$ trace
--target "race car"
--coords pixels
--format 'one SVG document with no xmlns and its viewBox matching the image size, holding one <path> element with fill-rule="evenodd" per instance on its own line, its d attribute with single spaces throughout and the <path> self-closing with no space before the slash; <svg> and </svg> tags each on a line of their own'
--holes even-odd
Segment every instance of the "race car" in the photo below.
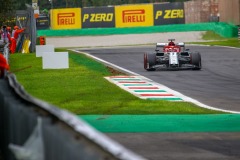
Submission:
<svg viewBox="0 0 240 160">
<path fill-rule="evenodd" d="M 144 68 L 148 71 L 154 71 L 158 69 L 169 69 L 176 70 L 185 69 L 200 70 L 202 67 L 201 60 L 201 56 L 199 52 L 190 52 L 190 50 L 189 49 L 185 49 L 185 45 L 183 42 L 175 44 L 174 39 L 169 39 L 168 41 L 170 42 L 166 43 L 157 43 L 156 46 L 155 52 L 151 53 L 144 53 Z"/>
</svg>

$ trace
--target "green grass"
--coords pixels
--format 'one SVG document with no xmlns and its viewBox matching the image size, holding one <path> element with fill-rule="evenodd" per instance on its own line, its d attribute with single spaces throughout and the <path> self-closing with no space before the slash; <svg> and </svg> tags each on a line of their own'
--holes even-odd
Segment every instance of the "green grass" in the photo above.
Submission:
<svg viewBox="0 0 240 160">
<path fill-rule="evenodd" d="M 210 40 L 207 42 L 194 42 L 191 44 L 201 44 L 215 46 L 213 45 L 223 46 L 236 47 L 240 48 L 240 40 L 237 39 L 239 38 L 224 38 L 214 32 L 210 31 L 207 31 L 204 35 L 203 33 L 202 39 L 205 40 Z"/>
<path fill-rule="evenodd" d="M 144 100 L 140 99 L 121 89 L 104 79 L 105 76 L 111 76 L 112 74 L 107 67 L 81 54 L 77 54 L 71 51 L 70 50 L 69 59 L 70 69 L 60 69 L 56 70 L 52 69 L 44 70 L 41 68 L 42 64 L 41 58 L 36 58 L 36 54 L 12 54 L 10 57 L 11 72 L 15 73 L 19 82 L 23 85 L 26 91 L 33 96 L 48 102 L 63 109 L 69 110 L 75 114 L 79 114 L 83 115 L 88 114 L 203 114 L 220 113 L 218 112 L 202 108 L 201 108 L 193 104 L 185 102 L 173 102 L 157 100 L 159 101 Z M 64 49 L 60 50 L 64 52 Z"/>
<path fill-rule="evenodd" d="M 202 35 L 202 39 L 205 40 L 224 40 L 227 38 L 224 38 L 218 34 L 212 31 L 207 31 Z"/>
</svg>

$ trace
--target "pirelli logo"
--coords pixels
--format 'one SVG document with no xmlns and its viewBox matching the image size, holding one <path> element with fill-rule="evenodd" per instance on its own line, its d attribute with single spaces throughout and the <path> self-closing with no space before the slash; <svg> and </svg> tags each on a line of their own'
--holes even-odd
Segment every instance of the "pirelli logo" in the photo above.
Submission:
<svg viewBox="0 0 240 160">
<path fill-rule="evenodd" d="M 70 12 L 68 13 L 58 13 L 57 16 L 57 24 L 60 25 L 74 25 L 75 23 L 75 13 L 74 12 Z"/>
<path fill-rule="evenodd" d="M 122 13 L 122 17 L 123 23 L 127 23 L 140 22 L 145 22 L 145 18 L 146 20 L 145 15 L 146 17 L 145 12 L 145 10 L 143 9 L 138 9 L 136 10 L 123 10 Z"/>
</svg>

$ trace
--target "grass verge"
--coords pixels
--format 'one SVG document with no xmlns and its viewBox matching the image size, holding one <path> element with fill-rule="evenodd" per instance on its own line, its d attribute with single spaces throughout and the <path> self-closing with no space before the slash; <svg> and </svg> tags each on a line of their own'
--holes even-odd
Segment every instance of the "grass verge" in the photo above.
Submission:
<svg viewBox="0 0 240 160">
<path fill-rule="evenodd" d="M 76 114 L 86 115 L 87 114 L 206 114 L 221 113 L 219 112 L 201 108 L 191 103 L 183 102 L 173 102 L 158 100 L 159 101 L 145 100 L 140 99 L 121 89 L 104 79 L 104 77 L 119 74 L 109 70 L 109 68 L 81 54 L 77 54 L 69 50 L 69 59 L 70 69 L 60 69 L 56 70 L 52 69 L 42 70 L 42 58 L 36 58 L 36 54 L 11 54 L 10 59 L 11 71 L 16 75 L 18 80 L 24 87 L 27 92 L 33 96 L 48 102 Z M 60 49 L 57 51 L 63 51 L 66 49 Z"/>
<path fill-rule="evenodd" d="M 239 38 L 224 38 L 214 32 L 210 31 L 208 31 L 202 36 L 203 40 L 210 40 L 207 42 L 194 42 L 191 44 L 201 44 L 213 46 L 215 45 L 220 46 L 224 46 L 235 47 L 240 48 L 240 40 L 237 39 Z"/>
</svg>

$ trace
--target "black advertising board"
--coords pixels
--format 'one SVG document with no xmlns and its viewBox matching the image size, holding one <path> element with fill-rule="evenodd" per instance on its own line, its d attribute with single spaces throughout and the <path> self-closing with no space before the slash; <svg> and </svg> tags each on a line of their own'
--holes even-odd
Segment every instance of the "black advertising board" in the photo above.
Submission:
<svg viewBox="0 0 240 160">
<path fill-rule="evenodd" d="M 180 2 L 175 2 L 177 3 L 172 3 L 158 4 L 154 4 L 154 25 L 158 25 L 175 24 L 184 24 L 185 22 L 184 5 L 184 3 Z"/>
<path fill-rule="evenodd" d="M 39 16 L 36 20 L 36 28 L 41 30 L 42 29 L 49 29 L 49 24 L 50 26 L 49 21 L 49 17 L 47 16 Z"/>
<path fill-rule="evenodd" d="M 82 11 L 82 28 L 106 28 L 115 27 L 115 15 L 114 7 L 96 7 L 92 8 L 83 8 Z"/>
</svg>

